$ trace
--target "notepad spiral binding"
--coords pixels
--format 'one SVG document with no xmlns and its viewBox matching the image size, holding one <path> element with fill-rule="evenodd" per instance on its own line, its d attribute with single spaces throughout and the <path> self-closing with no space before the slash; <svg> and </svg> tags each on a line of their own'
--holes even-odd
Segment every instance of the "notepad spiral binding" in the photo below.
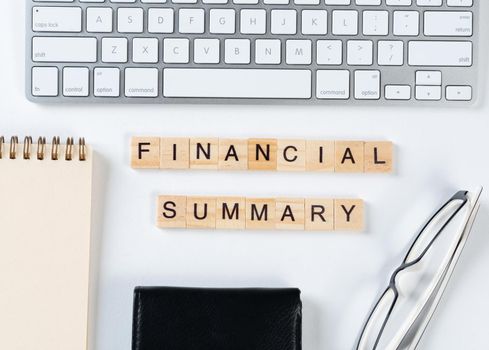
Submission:
<svg viewBox="0 0 489 350">
<path fill-rule="evenodd" d="M 5 138 L 0 135 L 0 159 L 15 159 L 22 154 L 23 159 L 27 160 L 31 159 L 32 151 L 35 146 L 33 144 L 33 140 L 31 136 L 25 136 L 23 144 L 23 150 L 20 154 L 19 145 L 19 140 L 17 136 L 12 136 L 10 140 L 10 145 L 8 149 L 5 146 Z M 36 156 L 38 160 L 42 160 L 46 159 L 46 155 L 52 159 L 50 160 L 61 160 L 60 137 L 55 136 L 52 140 L 50 154 L 47 153 L 46 138 L 44 137 L 39 137 L 37 143 Z M 68 161 L 72 161 L 76 155 L 74 155 L 74 140 L 72 137 L 68 137 L 65 145 L 64 160 Z M 84 138 L 79 138 L 78 145 L 78 161 L 85 161 L 87 157 L 86 143 Z"/>
</svg>

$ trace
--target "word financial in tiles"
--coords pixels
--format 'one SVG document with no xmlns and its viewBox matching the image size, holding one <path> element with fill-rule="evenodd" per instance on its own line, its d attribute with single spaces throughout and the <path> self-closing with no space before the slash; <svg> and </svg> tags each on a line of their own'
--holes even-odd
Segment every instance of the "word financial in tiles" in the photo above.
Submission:
<svg viewBox="0 0 489 350">
<path fill-rule="evenodd" d="M 157 211 L 157 225 L 161 228 L 216 229 L 277 230 L 339 231 L 362 231 L 364 226 L 364 202 L 359 199 L 339 199 L 267 198 L 221 197 L 204 197 L 168 196 L 164 195 L 158 198 Z"/>
<path fill-rule="evenodd" d="M 240 170 L 297 171 L 351 172 L 390 173 L 393 168 L 393 142 L 385 141 L 312 141 L 288 139 L 235 139 L 134 137 L 131 144 L 131 164 L 132 168 L 155 169 L 185 169 Z"/>
</svg>

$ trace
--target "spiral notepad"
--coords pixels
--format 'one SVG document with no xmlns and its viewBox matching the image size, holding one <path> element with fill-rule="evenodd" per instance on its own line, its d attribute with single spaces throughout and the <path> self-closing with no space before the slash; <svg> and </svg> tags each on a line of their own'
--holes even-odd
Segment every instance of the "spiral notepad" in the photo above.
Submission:
<svg viewBox="0 0 489 350">
<path fill-rule="evenodd" d="M 0 348 L 20 350 L 86 350 L 88 346 L 87 338 L 88 328 L 91 190 L 92 166 L 92 153 L 82 138 L 76 142 L 70 137 L 64 144 L 56 136 L 49 144 L 44 137 L 37 140 L 27 137 L 21 143 L 15 136 L 8 140 L 0 138 Z"/>
</svg>

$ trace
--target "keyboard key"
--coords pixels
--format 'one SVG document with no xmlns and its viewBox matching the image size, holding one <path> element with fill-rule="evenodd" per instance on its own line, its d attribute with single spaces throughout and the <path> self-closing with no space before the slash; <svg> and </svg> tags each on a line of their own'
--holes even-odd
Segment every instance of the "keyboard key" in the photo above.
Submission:
<svg viewBox="0 0 489 350">
<path fill-rule="evenodd" d="M 259 39 L 255 41 L 255 62 L 258 64 L 281 64 L 281 41 L 277 39 Z"/>
<path fill-rule="evenodd" d="M 441 98 L 441 93 L 442 89 L 441 86 L 416 86 L 416 99 L 419 100 L 427 100 L 425 101 L 434 100 L 440 100 Z"/>
<path fill-rule="evenodd" d="M 394 35 L 399 36 L 419 36 L 419 12 L 415 11 L 394 11 L 394 27 L 393 31 Z"/>
<path fill-rule="evenodd" d="M 125 38 L 102 38 L 102 62 L 107 63 L 124 63 L 128 61 L 128 40 Z"/>
<path fill-rule="evenodd" d="M 110 8 L 101 8 L 93 7 L 87 9 L 87 32 L 109 33 L 113 31 L 113 10 Z"/>
<path fill-rule="evenodd" d="M 34 37 L 32 47 L 32 58 L 34 62 L 71 62 L 88 63 L 97 61 L 97 40 L 94 38 L 70 37 Z"/>
<path fill-rule="evenodd" d="M 32 96 L 49 96 L 53 97 L 58 95 L 58 69 L 55 67 L 34 67 L 32 70 Z"/>
<path fill-rule="evenodd" d="M 302 33 L 312 35 L 323 35 L 327 34 L 328 21 L 327 12 L 326 10 L 302 10 Z"/>
<path fill-rule="evenodd" d="M 334 35 L 358 35 L 358 12 L 350 10 L 337 10 L 333 12 L 333 27 L 332 31 Z"/>
<path fill-rule="evenodd" d="M 117 68 L 96 68 L 94 71 L 94 96 L 99 97 L 120 97 L 120 70 Z"/>
<path fill-rule="evenodd" d="M 306 99 L 311 98 L 311 72 L 307 70 L 263 69 L 174 69 L 168 68 L 163 71 L 163 93 L 165 97 L 189 97 L 212 98 L 253 98 Z M 190 85 L 182 82 L 192 82 Z"/>
<path fill-rule="evenodd" d="M 250 49 L 251 43 L 249 39 L 225 39 L 225 63 L 230 64 L 248 64 L 251 62 L 250 55 Z"/>
<path fill-rule="evenodd" d="M 389 29 L 389 13 L 386 11 L 363 11 L 363 35 L 379 36 L 383 36 L 388 35 Z"/>
<path fill-rule="evenodd" d="M 159 56 L 159 43 L 158 39 L 154 38 L 133 38 L 133 62 L 138 63 L 157 63 Z"/>
<path fill-rule="evenodd" d="M 82 9 L 79 7 L 34 7 L 32 11 L 32 30 L 38 32 L 81 32 L 82 28 Z"/>
<path fill-rule="evenodd" d="M 349 40 L 348 42 L 347 57 L 347 61 L 348 65 L 373 65 L 373 42 L 368 40 Z"/>
<path fill-rule="evenodd" d="M 126 68 L 125 73 L 125 95 L 128 97 L 158 97 L 158 69 L 154 68 Z"/>
<path fill-rule="evenodd" d="M 308 65 L 312 63 L 312 42 L 309 40 L 287 40 L 286 45 L 286 63 L 290 65 Z"/>
<path fill-rule="evenodd" d="M 447 5 L 451 7 L 469 7 L 473 6 L 473 0 L 447 0 Z"/>
<path fill-rule="evenodd" d="M 412 4 L 412 0 L 386 0 L 386 4 L 389 6 L 411 6 Z"/>
<path fill-rule="evenodd" d="M 235 19 L 236 15 L 235 10 L 231 9 L 211 9 L 210 12 L 210 32 L 214 34 L 232 34 L 236 32 L 235 23 Z"/>
<path fill-rule="evenodd" d="M 349 99 L 350 95 L 350 72 L 347 70 L 317 70 L 317 83 L 316 97 L 319 99 Z"/>
<path fill-rule="evenodd" d="M 416 74 L 416 84 L 418 85 L 422 85 L 441 86 L 442 84 L 442 73 L 439 71 L 417 71 Z"/>
<path fill-rule="evenodd" d="M 446 99 L 450 101 L 468 101 L 472 100 L 472 87 L 470 86 L 447 86 L 446 89 Z"/>
<path fill-rule="evenodd" d="M 407 85 L 386 85 L 385 88 L 385 98 L 388 100 L 407 100 L 411 99 L 411 86 Z"/>
<path fill-rule="evenodd" d="M 241 33 L 246 34 L 265 34 L 266 30 L 266 10 L 255 10 L 245 9 L 241 10 L 240 17 L 240 23 Z"/>
<path fill-rule="evenodd" d="M 148 33 L 173 33 L 174 29 L 174 13 L 173 9 L 168 9 L 152 8 L 148 10 Z"/>
<path fill-rule="evenodd" d="M 378 41 L 378 64 L 382 66 L 402 66 L 404 63 L 404 42 L 400 41 Z"/>
<path fill-rule="evenodd" d="M 300 5 L 316 5 L 320 4 L 320 0 L 294 0 L 294 3 Z"/>
<path fill-rule="evenodd" d="M 168 38 L 163 40 L 163 51 L 164 49 L 163 59 L 164 63 L 189 63 L 189 39 L 178 39 Z"/>
<path fill-rule="evenodd" d="M 220 41 L 217 39 L 195 39 L 194 44 L 194 62 L 196 63 L 211 64 L 215 64 L 219 63 L 220 59 Z"/>
<path fill-rule="evenodd" d="M 472 30 L 473 20 L 471 12 L 439 11 L 426 11 L 424 14 L 424 32 L 426 36 L 450 36 L 454 37 L 459 36 L 472 36 Z"/>
<path fill-rule="evenodd" d="M 453 41 L 410 41 L 409 44 L 408 61 L 410 66 L 455 66 L 466 67 L 472 65 L 472 43 L 468 41 L 461 42 Z"/>
<path fill-rule="evenodd" d="M 117 16 L 118 24 L 118 33 L 143 33 L 143 13 L 144 15 L 143 9 L 139 8 L 119 8 Z"/>
<path fill-rule="evenodd" d="M 356 0 L 356 4 L 359 5 L 377 6 L 381 4 L 381 0 Z"/>
<path fill-rule="evenodd" d="M 380 99 L 380 71 L 374 70 L 367 70 L 363 71 L 355 71 L 355 99 L 363 100 Z"/>
<path fill-rule="evenodd" d="M 416 0 L 418 6 L 441 6 L 442 4 L 442 0 Z"/>
<path fill-rule="evenodd" d="M 205 13 L 203 9 L 181 9 L 179 12 L 179 32 L 182 33 L 190 33 L 188 34 L 194 33 L 199 34 L 204 33 L 205 28 L 205 24 L 204 20 L 205 16 Z"/>
<path fill-rule="evenodd" d="M 317 63 L 320 65 L 341 65 L 343 56 L 342 51 L 342 46 L 343 44 L 341 40 L 317 40 Z"/>
<path fill-rule="evenodd" d="M 295 10 L 271 10 L 271 34 L 295 34 L 297 30 L 296 23 L 297 25 L 297 14 Z"/>
<path fill-rule="evenodd" d="M 349 5 L 351 4 L 351 0 L 325 0 L 325 4 L 328 5 Z"/>
<path fill-rule="evenodd" d="M 63 70 L 63 95 L 70 97 L 85 97 L 89 96 L 89 69 L 81 67 L 65 67 Z"/>
</svg>

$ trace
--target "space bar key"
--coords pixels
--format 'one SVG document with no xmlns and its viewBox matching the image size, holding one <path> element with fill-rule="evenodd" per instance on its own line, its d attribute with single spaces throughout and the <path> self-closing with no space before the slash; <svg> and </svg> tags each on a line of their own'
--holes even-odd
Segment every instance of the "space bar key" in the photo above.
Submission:
<svg viewBox="0 0 489 350">
<path fill-rule="evenodd" d="M 311 98 L 312 82 L 312 75 L 310 70 L 262 69 L 189 69 L 168 68 L 163 70 L 163 96 L 168 97 L 217 98 L 259 98 L 306 99 Z"/>
</svg>

